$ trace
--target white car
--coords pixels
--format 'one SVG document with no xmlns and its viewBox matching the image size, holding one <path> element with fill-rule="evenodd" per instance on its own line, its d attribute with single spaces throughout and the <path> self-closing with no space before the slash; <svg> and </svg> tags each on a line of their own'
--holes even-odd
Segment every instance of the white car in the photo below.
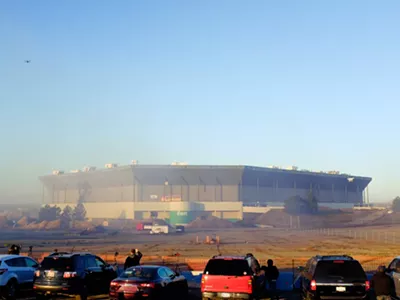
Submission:
<svg viewBox="0 0 400 300">
<path fill-rule="evenodd" d="M 29 257 L 18 255 L 0 255 L 0 289 L 2 296 L 8 299 L 15 299 L 17 291 L 32 290 L 33 286 L 34 276 L 36 270 L 39 266 L 38 262 L 33 259 Z"/>
</svg>

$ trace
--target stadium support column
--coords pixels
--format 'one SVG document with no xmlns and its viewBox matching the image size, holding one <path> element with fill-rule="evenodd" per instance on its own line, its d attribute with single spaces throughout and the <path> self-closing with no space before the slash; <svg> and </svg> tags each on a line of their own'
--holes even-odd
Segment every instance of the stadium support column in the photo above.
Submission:
<svg viewBox="0 0 400 300">
<path fill-rule="evenodd" d="M 243 191 L 242 180 L 243 179 L 240 179 L 239 186 L 239 202 L 243 202 L 242 196 L 243 194 L 242 189 Z"/>
<path fill-rule="evenodd" d="M 45 188 L 43 182 L 42 184 L 42 206 L 44 204 L 45 196 Z"/>
<path fill-rule="evenodd" d="M 140 189 L 138 192 L 137 188 L 137 184 L 138 182 L 141 188 L 142 185 L 139 179 L 135 176 L 134 177 L 134 188 L 133 186 L 134 194 L 134 202 L 138 202 L 138 198 L 139 199 L 141 198 L 139 194 L 140 194 Z"/>
<path fill-rule="evenodd" d="M 366 197 L 368 208 L 370 205 L 369 196 L 369 192 L 368 185 L 366 187 Z"/>
<path fill-rule="evenodd" d="M 217 176 L 216 178 L 216 182 L 218 183 L 220 189 L 220 193 L 219 197 L 220 195 L 220 200 L 218 201 L 222 202 L 223 200 L 223 186 L 219 180 Z"/>
<path fill-rule="evenodd" d="M 55 203 L 54 197 L 55 198 L 54 196 L 55 192 L 55 186 L 53 183 L 52 190 L 52 201 L 50 202 L 54 203 Z"/>
<path fill-rule="evenodd" d="M 348 196 L 347 183 L 346 184 L 344 187 L 345 191 L 344 189 L 345 195 L 345 203 L 349 202 L 348 201 Z"/>
<path fill-rule="evenodd" d="M 259 202 L 261 202 L 259 190 L 259 177 L 257 177 L 257 202 L 261 203 Z"/>
<path fill-rule="evenodd" d="M 188 201 L 189 203 L 190 199 L 190 188 L 189 184 L 183 176 L 181 176 L 181 178 L 186 184 L 187 194 L 186 192 L 187 197 L 186 201 Z M 183 194 L 182 187 L 181 185 L 181 195 Z M 185 201 L 185 199 L 182 200 Z"/>
</svg>

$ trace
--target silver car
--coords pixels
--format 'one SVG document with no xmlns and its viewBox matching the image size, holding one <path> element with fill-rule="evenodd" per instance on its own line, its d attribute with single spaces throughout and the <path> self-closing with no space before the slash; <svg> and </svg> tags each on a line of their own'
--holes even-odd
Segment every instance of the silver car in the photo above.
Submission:
<svg viewBox="0 0 400 300">
<path fill-rule="evenodd" d="M 0 291 L 2 296 L 8 299 L 14 299 L 18 291 L 32 290 L 33 286 L 33 282 L 36 270 L 39 266 L 38 262 L 33 259 L 29 257 L 18 255 L 0 255 Z"/>
</svg>

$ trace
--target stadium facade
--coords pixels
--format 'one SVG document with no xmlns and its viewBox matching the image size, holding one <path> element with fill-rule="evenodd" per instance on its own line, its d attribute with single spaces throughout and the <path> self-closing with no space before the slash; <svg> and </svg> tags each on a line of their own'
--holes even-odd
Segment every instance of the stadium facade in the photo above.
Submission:
<svg viewBox="0 0 400 300">
<path fill-rule="evenodd" d="M 84 204 L 90 218 L 115 218 L 142 219 L 153 217 L 168 219 L 172 223 L 187 223 L 199 215 L 210 214 L 223 218 L 235 220 L 242 219 L 244 206 L 272 206 L 281 204 L 290 197 L 297 195 L 306 198 L 311 191 L 321 204 L 331 204 L 362 205 L 365 201 L 364 193 L 372 178 L 341 174 L 334 172 L 328 173 L 282 169 L 246 166 L 206 166 L 184 165 L 132 165 L 119 167 L 111 163 L 104 169 L 87 168 L 82 171 L 78 170 L 70 173 L 56 172 L 52 175 L 39 177 L 43 185 L 43 203 L 55 205 L 62 207 L 68 205 L 73 206 L 80 202 Z"/>
</svg>

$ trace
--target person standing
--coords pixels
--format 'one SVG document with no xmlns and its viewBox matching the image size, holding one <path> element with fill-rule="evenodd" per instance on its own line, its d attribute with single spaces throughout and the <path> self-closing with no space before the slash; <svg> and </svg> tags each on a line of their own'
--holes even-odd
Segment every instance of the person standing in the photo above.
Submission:
<svg viewBox="0 0 400 300">
<path fill-rule="evenodd" d="M 129 256 L 126 259 L 124 266 L 124 270 L 127 270 L 125 269 L 139 265 L 140 265 L 140 261 L 143 255 L 142 254 L 138 249 L 132 249 Z"/>
<path fill-rule="evenodd" d="M 386 269 L 385 266 L 379 266 L 376 273 L 373 276 L 370 283 L 371 287 L 375 292 L 375 293 L 377 300 L 391 300 L 391 296 L 394 286 L 394 285 L 393 281 L 391 277 L 385 273 Z"/>
<path fill-rule="evenodd" d="M 274 298 L 279 299 L 279 296 L 277 294 L 277 281 L 279 277 L 279 272 L 278 267 L 274 266 L 273 261 L 272 259 L 268 259 L 267 264 L 268 265 L 261 268 L 264 272 L 265 280 L 268 285 L 268 290 L 270 291 L 272 300 Z"/>
</svg>

